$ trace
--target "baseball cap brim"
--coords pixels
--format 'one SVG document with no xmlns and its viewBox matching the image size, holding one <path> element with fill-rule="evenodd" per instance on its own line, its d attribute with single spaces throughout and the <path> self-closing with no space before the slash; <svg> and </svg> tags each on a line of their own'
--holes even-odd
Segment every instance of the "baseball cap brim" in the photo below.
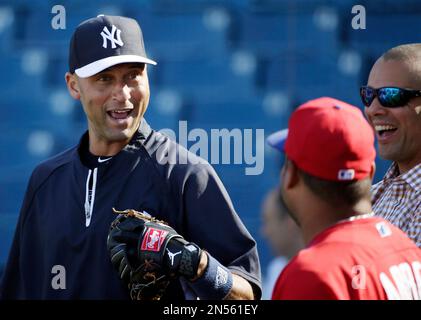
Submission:
<svg viewBox="0 0 421 320">
<path fill-rule="evenodd" d="M 82 78 L 86 78 L 94 75 L 108 68 L 118 64 L 125 63 L 143 63 L 155 65 L 158 63 L 150 59 L 143 57 L 135 55 L 120 55 L 118 56 L 113 56 L 98 60 L 91 63 L 75 70 L 75 72 L 78 76 Z"/>
<path fill-rule="evenodd" d="M 285 152 L 284 148 L 285 144 L 288 134 L 288 129 L 284 129 L 276 132 L 268 136 L 267 140 L 266 140 L 269 145 L 274 148 L 278 150 L 278 151 Z"/>
</svg>

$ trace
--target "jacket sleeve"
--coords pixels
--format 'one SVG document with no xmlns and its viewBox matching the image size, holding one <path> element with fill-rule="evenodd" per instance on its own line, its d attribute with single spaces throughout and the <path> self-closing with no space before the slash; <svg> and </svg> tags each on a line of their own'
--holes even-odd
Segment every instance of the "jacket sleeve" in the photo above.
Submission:
<svg viewBox="0 0 421 320">
<path fill-rule="evenodd" d="M 255 240 L 252 237 L 236 212 L 226 189 L 213 168 L 208 165 L 200 165 L 194 170 L 187 175 L 183 186 L 182 205 L 182 209 L 187 230 L 184 236 L 206 250 L 221 263 L 227 267 L 233 272 L 247 280 L 254 285 L 255 292 L 260 296 L 261 288 L 261 276 L 259 259 Z"/>
</svg>

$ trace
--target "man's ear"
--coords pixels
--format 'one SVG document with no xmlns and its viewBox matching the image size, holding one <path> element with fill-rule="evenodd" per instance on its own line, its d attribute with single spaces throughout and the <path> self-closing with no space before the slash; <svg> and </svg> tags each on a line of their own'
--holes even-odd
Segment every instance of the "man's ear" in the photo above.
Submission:
<svg viewBox="0 0 421 320">
<path fill-rule="evenodd" d="M 420 103 L 421 103 L 420 101 L 421 99 L 416 98 L 416 99 L 411 100 L 410 103 L 408 103 L 409 106 L 414 109 L 414 110 L 417 115 L 421 115 L 421 107 Z"/>
<path fill-rule="evenodd" d="M 75 74 L 72 74 L 68 72 L 67 71 L 65 75 L 65 79 L 67 86 L 67 88 L 70 94 L 74 99 L 79 100 L 80 100 L 80 90 L 78 82 Z"/>
<path fill-rule="evenodd" d="M 376 169 L 376 165 L 374 161 L 373 161 L 371 166 L 370 177 L 370 178 L 372 182 L 375 174 Z"/>
<path fill-rule="evenodd" d="M 300 178 L 298 173 L 298 169 L 294 163 L 294 162 L 287 158 L 285 158 L 285 162 L 284 166 L 282 170 L 282 177 L 285 188 L 288 189 L 293 187 L 296 186 L 299 181 Z"/>
</svg>

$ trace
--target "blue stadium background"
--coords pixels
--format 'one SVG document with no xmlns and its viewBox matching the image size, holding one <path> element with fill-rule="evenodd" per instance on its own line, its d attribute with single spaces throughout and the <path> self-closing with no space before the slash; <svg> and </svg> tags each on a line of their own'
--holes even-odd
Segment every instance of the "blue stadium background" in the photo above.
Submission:
<svg viewBox="0 0 421 320">
<path fill-rule="evenodd" d="M 326 94 L 360 106 L 358 87 L 366 82 L 368 72 L 375 59 L 393 45 L 421 41 L 421 1 L 396 1 L 250 0 L 223 0 L 87 1 L 0 1 L 0 106 L 2 115 L 0 119 L 0 275 L 6 261 L 23 196 L 30 173 L 37 163 L 75 144 L 86 127 L 85 118 L 79 103 L 71 99 L 65 88 L 64 74 L 67 70 L 68 42 L 75 27 L 83 20 L 101 13 L 125 15 L 138 19 L 143 29 L 148 56 L 158 61 L 158 66 L 149 68 L 151 99 L 146 118 L 155 129 L 171 128 L 177 131 L 179 120 L 187 120 L 189 128 L 265 129 L 265 135 L 286 126 L 289 114 L 299 103 Z M 281 156 L 265 148 L 265 171 L 259 176 L 244 176 L 245 165 L 214 165 L 230 194 L 238 212 L 258 243 L 263 271 L 272 255 L 259 232 L 261 201 L 265 194 L 278 183 Z M 53 30 L 51 26 L 51 8 L 56 4 L 63 4 L 66 10 L 66 30 Z M 366 30 L 352 30 L 352 5 L 364 5 L 367 15 Z M 389 163 L 378 159 L 376 181 L 383 175 Z"/>
</svg>

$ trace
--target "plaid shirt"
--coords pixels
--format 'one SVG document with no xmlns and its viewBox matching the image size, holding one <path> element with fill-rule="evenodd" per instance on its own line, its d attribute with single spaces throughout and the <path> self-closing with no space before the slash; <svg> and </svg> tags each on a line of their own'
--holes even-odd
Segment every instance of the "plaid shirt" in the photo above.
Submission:
<svg viewBox="0 0 421 320">
<path fill-rule="evenodd" d="M 416 243 L 418 247 L 421 247 L 421 164 L 419 164 L 404 174 L 399 175 L 398 165 L 394 162 L 385 175 L 382 181 L 372 186 L 372 196 L 373 210 L 376 215 L 383 217 L 402 230 Z"/>
</svg>

